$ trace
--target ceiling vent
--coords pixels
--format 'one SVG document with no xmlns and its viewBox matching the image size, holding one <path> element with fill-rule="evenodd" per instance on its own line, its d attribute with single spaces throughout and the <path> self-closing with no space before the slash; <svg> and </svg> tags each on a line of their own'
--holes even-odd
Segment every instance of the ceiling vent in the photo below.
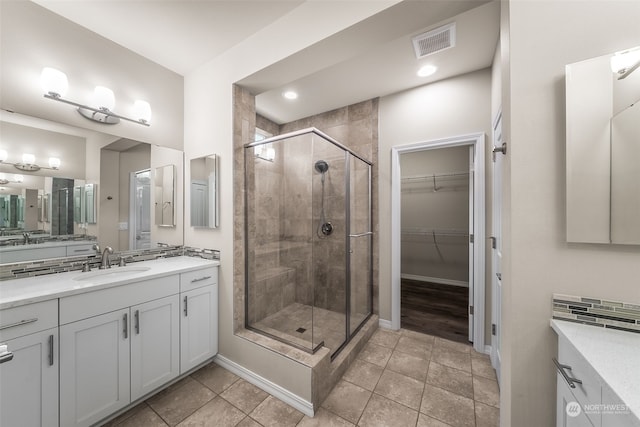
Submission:
<svg viewBox="0 0 640 427">
<path fill-rule="evenodd" d="M 419 59 L 432 54 L 454 47 L 456 38 L 455 34 L 456 24 L 454 22 L 414 37 L 412 39 L 413 44 L 416 56 Z"/>
</svg>

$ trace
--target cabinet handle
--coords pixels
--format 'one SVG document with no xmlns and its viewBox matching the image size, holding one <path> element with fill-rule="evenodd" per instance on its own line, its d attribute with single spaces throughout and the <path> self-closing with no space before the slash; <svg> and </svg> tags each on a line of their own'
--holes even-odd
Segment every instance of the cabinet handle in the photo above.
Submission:
<svg viewBox="0 0 640 427">
<path fill-rule="evenodd" d="M 123 331 L 124 339 L 126 339 L 128 338 L 127 325 L 127 321 L 128 315 L 126 312 L 123 316 Z"/>
<path fill-rule="evenodd" d="M 48 341 L 48 350 L 49 348 L 48 358 L 49 366 L 53 366 L 54 362 L 54 335 L 50 335 Z"/>
<path fill-rule="evenodd" d="M 565 371 L 565 369 L 572 370 L 571 366 L 567 365 L 560 364 L 556 358 L 552 359 L 557 368 L 557 369 L 563 377 L 571 389 L 572 388 L 576 388 L 575 383 L 582 384 L 581 380 L 575 378 L 569 377 Z"/>
<path fill-rule="evenodd" d="M 139 315 L 139 310 L 136 310 L 134 315 L 135 317 L 135 328 L 136 334 L 139 334 L 140 332 Z"/>
<path fill-rule="evenodd" d="M 188 298 L 186 295 L 184 298 L 184 314 L 186 318 L 188 315 Z"/>
<path fill-rule="evenodd" d="M 13 358 L 13 353 L 9 351 L 8 352 L 7 345 L 3 344 L 0 347 L 0 364 L 11 361 Z"/>
<path fill-rule="evenodd" d="M 23 320 L 17 322 L 0 327 L 0 330 L 2 330 L 14 327 L 32 323 L 38 321 L 38 318 L 33 318 L 29 319 Z"/>
<path fill-rule="evenodd" d="M 200 278 L 194 279 L 191 280 L 191 283 L 195 283 L 197 282 L 206 280 L 211 279 L 212 276 L 205 276 Z"/>
</svg>

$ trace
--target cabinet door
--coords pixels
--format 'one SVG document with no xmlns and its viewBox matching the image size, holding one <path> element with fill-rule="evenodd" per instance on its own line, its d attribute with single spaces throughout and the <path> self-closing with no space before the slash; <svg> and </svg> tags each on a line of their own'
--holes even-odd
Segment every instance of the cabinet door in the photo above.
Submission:
<svg viewBox="0 0 640 427">
<path fill-rule="evenodd" d="M 583 407 L 582 403 L 578 402 L 572 393 L 570 388 L 559 373 L 557 376 L 557 397 L 556 420 L 556 427 L 593 427 L 593 425 L 583 411 Z"/>
<path fill-rule="evenodd" d="M 218 347 L 217 285 L 212 285 L 181 293 L 181 347 L 180 372 L 183 373 L 191 369 L 215 355 Z"/>
<path fill-rule="evenodd" d="M 62 426 L 88 426 L 102 419 L 130 403 L 130 353 L 129 336 L 130 332 L 129 309 L 127 308 L 65 325 L 60 327 L 60 418 Z"/>
<path fill-rule="evenodd" d="M 178 294 L 131 307 L 132 322 L 131 331 L 131 401 L 135 400 L 154 390 L 179 375 L 179 296 Z"/>
<path fill-rule="evenodd" d="M 3 342 L 8 345 L 8 351 L 13 352 L 13 359 L 0 364 L 0 426 L 41 427 L 58 426 L 58 327 Z"/>
</svg>

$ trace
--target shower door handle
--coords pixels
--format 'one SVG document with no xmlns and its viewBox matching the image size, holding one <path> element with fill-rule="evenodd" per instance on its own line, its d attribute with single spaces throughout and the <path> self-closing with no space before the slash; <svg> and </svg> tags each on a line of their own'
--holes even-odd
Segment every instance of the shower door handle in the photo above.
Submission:
<svg viewBox="0 0 640 427">
<path fill-rule="evenodd" d="M 357 234 L 350 234 L 349 237 L 353 237 L 354 238 L 368 236 L 373 234 L 373 232 L 369 232 L 371 231 Z"/>
</svg>

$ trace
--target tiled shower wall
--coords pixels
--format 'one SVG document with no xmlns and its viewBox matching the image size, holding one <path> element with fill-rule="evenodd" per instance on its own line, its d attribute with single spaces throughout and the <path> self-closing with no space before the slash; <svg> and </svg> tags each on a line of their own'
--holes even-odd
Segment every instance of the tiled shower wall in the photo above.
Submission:
<svg viewBox="0 0 640 427">
<path fill-rule="evenodd" d="M 256 181 L 261 194 L 249 202 L 248 208 L 256 212 L 256 223 L 248 225 L 262 244 L 258 255 L 251 245 L 246 254 L 264 277 L 252 278 L 266 281 L 254 290 L 252 309 L 248 316 L 251 322 L 290 302 L 293 285 L 295 302 L 309 305 L 314 299 L 317 306 L 344 313 L 344 280 L 345 274 L 344 219 L 344 152 L 328 142 L 314 145 L 313 158 L 284 164 L 279 157 L 273 163 L 258 159 L 251 159 L 257 173 L 266 173 L 269 179 Z M 378 275 L 377 268 L 377 142 L 378 99 L 371 100 L 279 126 L 255 114 L 255 99 L 245 90 L 236 86 L 234 90 L 234 201 L 235 226 L 234 235 L 234 324 L 236 329 L 244 325 L 244 255 L 244 144 L 252 142 L 256 126 L 274 134 L 281 134 L 314 126 L 373 163 L 372 170 L 373 264 L 374 312 L 377 312 Z M 320 239 L 315 232 L 319 223 L 321 185 L 320 174 L 308 168 L 320 157 L 329 163 L 330 168 L 325 179 L 325 210 L 327 219 L 339 230 L 330 238 Z M 276 150 L 277 156 L 311 156 L 309 145 L 290 143 L 283 149 Z M 278 274 L 284 285 L 276 297 L 262 294 L 275 286 Z M 311 193 L 316 196 L 308 205 L 297 200 L 295 194 Z M 352 224 L 352 233 L 360 231 L 367 219 L 361 215 Z M 366 301 L 365 291 L 362 295 L 352 294 L 352 302 Z M 360 170 L 352 183 L 352 187 L 365 176 Z M 276 203 L 274 198 L 281 196 L 282 191 L 286 192 L 282 203 Z M 312 264 L 310 238 L 315 242 Z M 356 273 L 352 272 L 352 279 L 367 280 Z M 313 294 L 313 282 L 325 284 L 317 287 Z M 289 168 L 285 173 L 277 168 L 283 166 Z M 359 202 L 362 206 L 362 200 L 352 200 L 352 206 Z M 361 260 L 368 263 L 368 256 Z M 307 152 L 293 153 L 301 149 Z M 316 280 L 310 280 L 312 273 Z"/>
</svg>

